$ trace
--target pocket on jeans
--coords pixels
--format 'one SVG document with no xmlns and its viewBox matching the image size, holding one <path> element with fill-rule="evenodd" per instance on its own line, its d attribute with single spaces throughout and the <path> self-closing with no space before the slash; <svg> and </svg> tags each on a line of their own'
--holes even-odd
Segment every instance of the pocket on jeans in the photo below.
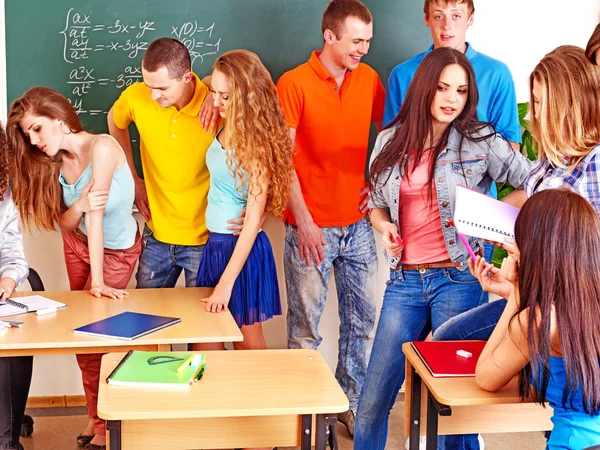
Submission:
<svg viewBox="0 0 600 450">
<path fill-rule="evenodd" d="M 400 280 L 400 276 L 399 271 L 390 271 L 390 276 L 388 280 L 386 280 L 385 285 L 386 283 L 386 287 L 391 286 L 395 286 Z"/>
<path fill-rule="evenodd" d="M 467 268 L 463 273 L 456 269 L 452 270 L 446 270 L 446 276 L 452 283 L 464 285 L 472 285 L 479 284 L 479 281 L 470 273 Z"/>
</svg>

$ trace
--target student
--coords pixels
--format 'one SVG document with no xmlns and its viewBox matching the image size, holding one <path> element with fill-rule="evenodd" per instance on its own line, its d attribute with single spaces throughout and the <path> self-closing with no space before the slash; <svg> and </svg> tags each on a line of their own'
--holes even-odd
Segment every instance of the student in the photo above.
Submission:
<svg viewBox="0 0 600 450">
<path fill-rule="evenodd" d="M 600 24 L 598 24 L 588 42 L 585 52 L 588 59 L 593 64 L 600 65 Z"/>
<path fill-rule="evenodd" d="M 457 239 L 455 229 L 448 223 L 453 218 L 456 185 L 461 184 L 480 192 L 486 192 L 493 181 L 508 181 L 515 186 L 521 186 L 531 166 L 531 162 L 517 152 L 488 125 L 477 120 L 476 109 L 478 94 L 472 67 L 463 53 L 451 48 L 439 48 L 426 56 L 416 72 L 398 116 L 377 138 L 370 165 L 371 192 L 370 215 L 374 228 L 381 232 L 386 259 L 391 267 L 367 374 L 360 399 L 356 424 L 355 449 L 384 449 L 386 444 L 388 416 L 405 377 L 405 358 L 400 349 L 405 342 L 423 339 L 449 318 L 475 307 L 482 301 L 482 289 L 467 269 L 468 251 Z M 474 251 L 481 251 L 483 246 L 480 240 L 470 239 Z"/>
<path fill-rule="evenodd" d="M 510 194 L 504 200 L 518 207 L 522 206 L 527 198 L 542 190 L 570 186 L 591 203 L 593 208 L 600 214 L 600 189 L 597 182 L 597 169 L 600 165 L 600 68 L 589 63 L 582 48 L 571 46 L 561 46 L 545 56 L 535 68 L 530 77 L 531 132 L 538 151 L 538 161 L 525 182 L 525 189 Z M 476 271 L 472 265 L 470 270 L 479 280 L 484 290 L 499 295 L 502 299 L 481 306 L 452 318 L 442 325 L 433 335 L 434 340 L 488 339 L 504 310 L 512 286 L 494 275 L 498 272 L 488 264 L 478 262 Z M 505 246 L 510 252 L 512 247 Z"/>
<path fill-rule="evenodd" d="M 214 105 L 226 121 L 206 153 L 206 164 L 210 172 L 210 186 L 206 219 L 209 236 L 200 263 L 196 286 L 216 287 L 213 292 L 205 301 L 210 312 L 218 312 L 229 309 L 244 337 L 243 342 L 233 344 L 235 349 L 266 349 L 261 323 L 276 315 L 281 315 L 281 308 L 276 268 L 270 241 L 261 228 L 264 212 L 280 217 L 288 201 L 293 171 L 293 147 L 271 76 L 256 54 L 245 50 L 233 50 L 222 55 L 214 62 L 212 77 Z M 238 238 L 228 228 L 228 218 L 238 216 L 245 209 L 245 224 Z"/>
<path fill-rule="evenodd" d="M 150 44 L 143 57 L 142 66 L 143 83 L 137 83 L 125 89 L 108 114 L 108 129 L 125 151 L 135 182 L 136 197 L 134 201 L 147 222 L 142 233 L 143 248 L 136 277 L 138 288 L 174 287 L 183 269 L 186 286 L 194 286 L 202 250 L 208 235 L 205 218 L 209 185 L 209 175 L 205 161 L 206 153 L 214 138 L 214 134 L 204 130 L 198 116 L 210 90 L 191 70 L 191 59 L 187 49 L 178 39 L 160 38 Z M 128 127 L 134 121 L 140 134 L 140 148 L 144 179 L 139 178 L 135 170 Z"/>
<path fill-rule="evenodd" d="M 500 389 L 518 375 L 521 398 L 532 398 L 541 405 L 547 401 L 553 410 L 553 427 L 546 448 L 550 450 L 591 448 L 600 443 L 600 285 L 600 220 L 597 212 L 586 199 L 571 189 L 548 189 L 535 194 L 526 201 L 516 221 L 513 253 L 503 261 L 500 275 L 513 286 L 505 309 L 478 361 L 476 369 L 476 382 L 482 389 L 493 391 Z"/>
<path fill-rule="evenodd" d="M 127 295 L 125 288 L 130 280 L 141 249 L 141 240 L 132 211 L 134 195 L 134 183 L 124 152 L 115 140 L 108 135 L 95 135 L 84 131 L 73 107 L 61 94 L 47 87 L 33 87 L 11 105 L 7 125 L 7 132 L 16 168 L 13 183 L 15 202 L 24 223 L 53 231 L 58 224 L 62 232 L 66 267 L 71 290 L 89 289 L 93 296 L 120 299 Z M 105 449 L 105 423 L 97 415 L 97 407 L 101 354 L 76 355 L 81 370 L 90 423 L 77 439 L 79 445 L 91 450 Z"/>
<path fill-rule="evenodd" d="M 18 214 L 13 201 L 9 186 L 11 163 L 6 135 L 3 129 L 0 125 L 0 230 L 1 234 L 0 249 L 0 300 L 10 297 L 15 288 L 27 278 L 29 268 L 24 254 L 22 234 L 18 222 Z M 20 432 L 32 375 L 33 356 L 22 356 L 20 357 L 0 357 L 0 448 L 10 450 L 24 450 L 20 442 Z"/>
<path fill-rule="evenodd" d="M 350 410 L 337 416 L 346 426 L 351 436 L 359 396 L 367 365 L 367 356 L 372 343 L 372 334 L 375 318 L 375 287 L 377 258 L 373 233 L 366 217 L 368 194 L 364 178 L 370 124 L 374 121 L 379 131 L 383 114 L 384 90 L 376 71 L 360 61 L 367 54 L 373 34 L 373 19 L 368 9 L 359 0 L 332 0 L 326 8 L 322 22 L 324 45 L 322 50 L 313 52 L 308 62 L 284 74 L 277 85 L 287 124 L 296 145 L 295 170 L 286 220 L 286 240 L 284 260 L 288 307 L 288 348 L 317 348 L 322 340 L 318 328 L 327 297 L 330 272 L 334 268 L 341 324 L 336 377 L 349 400 Z"/>
</svg>

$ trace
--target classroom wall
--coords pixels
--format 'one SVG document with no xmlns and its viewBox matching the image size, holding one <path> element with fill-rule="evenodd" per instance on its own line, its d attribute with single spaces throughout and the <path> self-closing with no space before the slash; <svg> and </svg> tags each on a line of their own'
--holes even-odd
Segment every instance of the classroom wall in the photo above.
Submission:
<svg viewBox="0 0 600 450">
<path fill-rule="evenodd" d="M 528 76 L 535 65 L 544 54 L 561 44 L 585 45 L 594 27 L 600 20 L 600 2 L 596 0 L 572 0 L 568 3 L 555 0 L 520 0 L 488 1 L 478 0 L 476 4 L 475 22 L 468 34 L 468 40 L 478 50 L 503 61 L 509 66 L 515 80 L 519 102 L 528 101 Z M 25 249 L 32 267 L 39 271 L 47 289 L 61 290 L 69 289 L 62 254 L 62 244 L 59 233 L 41 232 L 35 231 L 25 235 Z M 31 396 L 42 396 L 70 394 L 82 394 L 80 375 L 73 356 L 35 357 Z M 320 349 L 333 371 L 337 358 L 337 339 L 339 324 L 335 286 L 331 283 L 328 301 L 319 330 L 324 339 Z M 285 309 L 285 289 L 283 277 L 283 263 L 284 227 L 280 221 L 269 219 L 264 227 L 271 240 L 276 258 Z M 286 344 L 285 310 L 284 315 L 267 322 L 264 327 L 268 345 L 273 348 L 284 348 Z M 387 276 L 385 262 L 380 260 L 376 297 L 379 309 Z M 5 71 L 0 67 L 0 105 L 5 105 Z M 0 58 L 4 48 L 3 6 L 0 10 Z M 0 119 L 5 120 L 7 112 L 0 107 Z M 376 16 L 374 26 L 378 27 Z M 5 3 L 0 0 L 0 7 Z M 130 288 L 135 284 L 133 279 Z M 381 238 L 376 234 L 377 241 Z M 381 249 L 378 242 L 379 254 Z"/>
</svg>

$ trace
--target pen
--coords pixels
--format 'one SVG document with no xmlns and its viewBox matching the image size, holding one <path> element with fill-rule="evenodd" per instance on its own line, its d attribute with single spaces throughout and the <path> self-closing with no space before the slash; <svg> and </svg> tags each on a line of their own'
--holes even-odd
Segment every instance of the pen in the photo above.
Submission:
<svg viewBox="0 0 600 450">
<path fill-rule="evenodd" d="M 180 373 L 188 367 L 191 363 L 195 356 L 196 355 L 192 354 L 177 368 L 177 373 Z"/>
<path fill-rule="evenodd" d="M 457 232 L 456 231 L 457 236 L 462 243 L 465 247 L 468 253 L 474 262 L 475 260 L 476 262 L 476 256 L 468 242 L 468 240 L 461 233 Z"/>
<path fill-rule="evenodd" d="M 197 367 L 196 371 L 192 377 L 190 384 L 198 379 L 198 378 L 203 371 L 207 363 L 203 362 Z"/>
<path fill-rule="evenodd" d="M 204 365 L 196 377 L 195 376 L 194 382 L 195 382 L 199 381 L 202 377 L 206 367 L 206 365 Z"/>
</svg>

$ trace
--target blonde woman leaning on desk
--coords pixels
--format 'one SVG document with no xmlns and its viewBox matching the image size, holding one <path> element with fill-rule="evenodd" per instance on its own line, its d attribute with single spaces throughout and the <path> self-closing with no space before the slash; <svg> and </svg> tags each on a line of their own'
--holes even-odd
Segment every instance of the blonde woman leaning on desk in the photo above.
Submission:
<svg viewBox="0 0 600 450">
<path fill-rule="evenodd" d="M 504 260 L 499 275 L 513 286 L 506 307 L 479 359 L 476 370 L 476 381 L 483 389 L 494 391 L 506 385 L 515 375 L 519 375 L 519 389 L 522 397 L 532 396 L 537 402 L 547 401 L 554 410 L 552 421 L 554 425 L 546 447 L 550 450 L 566 448 L 583 449 L 600 443 L 600 257 L 600 220 L 591 205 L 579 194 L 567 189 L 552 189 L 535 194 L 526 202 L 517 219 L 513 254 Z"/>
<path fill-rule="evenodd" d="M 71 290 L 88 289 L 95 297 L 123 298 L 128 292 L 121 290 L 127 286 L 141 250 L 141 241 L 136 222 L 132 215 L 134 184 L 123 150 L 113 138 L 107 135 L 95 135 L 84 131 L 72 106 L 61 94 L 49 88 L 37 87 L 30 89 L 12 104 L 8 119 L 7 131 L 15 165 L 14 184 L 15 202 L 25 224 L 33 223 L 40 228 L 52 230 L 58 225 L 62 231 L 65 261 Z M 77 439 L 78 444 L 90 450 L 105 449 L 105 424 L 97 415 L 97 403 L 101 354 L 77 355 L 77 360 L 81 369 L 90 423 Z M 104 283 L 109 279 L 112 287 Z"/>
<path fill-rule="evenodd" d="M 17 286 L 26 279 L 28 272 L 28 265 L 24 253 L 22 235 L 18 222 L 18 215 L 9 188 L 9 173 L 10 169 L 7 140 L 3 129 L 0 125 L 0 300 L 9 297 Z M 22 356 L 20 357 L 0 357 L 0 449 L 24 449 L 19 441 L 22 422 L 25 410 L 32 374 L 33 356 Z M 0 330 L 11 331 L 0 327 Z"/>
</svg>

